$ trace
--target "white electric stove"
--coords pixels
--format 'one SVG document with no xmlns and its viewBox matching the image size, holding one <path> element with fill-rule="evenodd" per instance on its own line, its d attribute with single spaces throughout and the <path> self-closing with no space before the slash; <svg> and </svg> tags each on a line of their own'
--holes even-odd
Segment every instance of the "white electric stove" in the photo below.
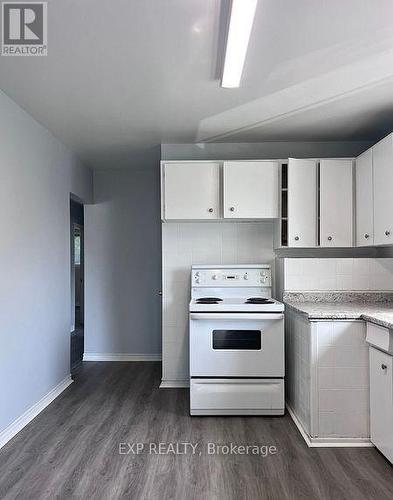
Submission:
<svg viewBox="0 0 393 500">
<path fill-rule="evenodd" d="M 210 266 L 199 266 L 192 266 L 192 285 L 190 307 L 190 415 L 284 415 L 284 305 L 272 298 L 272 280 L 270 265 Z"/>
</svg>

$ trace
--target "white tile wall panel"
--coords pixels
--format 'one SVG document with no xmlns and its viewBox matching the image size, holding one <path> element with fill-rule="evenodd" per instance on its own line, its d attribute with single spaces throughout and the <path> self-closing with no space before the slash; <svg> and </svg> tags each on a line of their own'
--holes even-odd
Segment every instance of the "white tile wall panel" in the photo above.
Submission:
<svg viewBox="0 0 393 500">
<path fill-rule="evenodd" d="M 283 258 L 283 286 L 285 291 L 393 291 L 393 258 L 325 258 L 321 259 L 309 258 Z"/>
<path fill-rule="evenodd" d="M 318 350 L 318 366 L 321 367 L 334 367 L 335 363 L 335 349 L 333 346 L 323 345 L 325 346 L 321 346 Z"/>
<path fill-rule="evenodd" d="M 335 386 L 335 371 L 334 367 L 328 366 L 329 367 L 320 366 L 319 364 L 318 368 L 318 372 L 317 370 L 318 376 L 319 388 L 322 389 L 333 389 Z"/>
<path fill-rule="evenodd" d="M 368 347 L 365 341 L 366 331 L 364 321 L 321 321 L 312 323 L 313 331 L 311 342 L 316 343 L 315 358 L 313 362 L 315 367 L 312 384 L 314 392 L 317 396 L 315 406 L 312 410 L 311 418 L 318 424 L 314 427 L 316 437 L 329 438 L 367 438 L 369 430 L 369 405 L 368 401 L 369 383 Z"/>
<path fill-rule="evenodd" d="M 163 343 L 163 351 L 162 355 L 163 365 L 163 379 L 167 381 L 183 381 L 189 379 L 189 372 L 188 357 L 184 357 L 184 352 L 188 352 L 188 335 L 173 342 L 169 341 Z"/>
<path fill-rule="evenodd" d="M 362 389 L 367 388 L 369 383 L 369 379 L 367 371 L 362 367 L 340 367 L 336 366 L 333 370 L 333 382 L 330 387 L 340 387 L 344 389 Z M 320 387 L 321 385 L 321 379 L 320 381 Z"/>
<path fill-rule="evenodd" d="M 363 438 L 367 438 L 369 435 L 369 427 L 367 421 L 364 417 L 364 413 L 357 413 L 351 412 L 349 419 L 347 413 L 334 413 L 334 426 L 333 435 L 340 436 L 350 436 Z"/>
<path fill-rule="evenodd" d="M 174 223 L 162 223 L 163 283 L 163 296 L 162 301 L 163 307 L 162 330 L 163 356 L 163 381 L 180 381 L 188 379 L 188 305 L 190 298 L 190 273 L 192 264 L 251 264 L 266 263 L 274 266 L 273 235 L 273 222 L 252 222 L 248 223 L 230 222 L 215 223 L 205 222 L 188 222 Z"/>
<path fill-rule="evenodd" d="M 306 431 L 310 432 L 310 392 L 311 388 L 310 383 L 311 379 L 310 354 L 310 324 L 298 315 L 288 311 L 286 318 L 286 322 L 285 326 L 286 336 L 286 382 L 287 392 L 286 397 L 287 401 L 298 417 Z"/>
<path fill-rule="evenodd" d="M 335 416 L 336 416 L 334 412 L 329 412 L 321 411 L 319 414 L 319 426 L 320 432 L 324 435 L 334 435 L 335 433 Z"/>
<path fill-rule="evenodd" d="M 295 313 L 286 312 L 287 400 L 311 437 L 320 438 L 369 438 L 369 382 L 368 347 L 365 341 L 365 323 L 360 321 L 327 321 L 305 322 L 309 324 L 308 337 L 303 336 L 307 330 L 300 316 Z M 282 284 L 282 291 L 393 291 L 393 258 L 358 258 L 334 259 L 282 258 L 277 266 L 281 273 L 278 277 Z M 312 355 L 309 361 L 310 373 L 310 381 L 304 380 L 305 366 L 304 356 L 307 351 Z M 309 343 L 308 350 L 301 345 L 301 338 L 306 338 Z"/>
<path fill-rule="evenodd" d="M 323 321 L 311 322 L 289 310 L 286 314 L 286 358 L 287 400 L 308 434 L 315 438 L 367 438 L 369 434 L 369 410 L 368 395 L 369 387 L 368 362 L 365 324 L 361 321 Z"/>
</svg>

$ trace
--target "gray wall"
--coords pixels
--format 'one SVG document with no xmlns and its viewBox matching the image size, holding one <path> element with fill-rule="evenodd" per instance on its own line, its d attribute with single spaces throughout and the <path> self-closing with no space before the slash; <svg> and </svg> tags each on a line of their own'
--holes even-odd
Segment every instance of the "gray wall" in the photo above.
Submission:
<svg viewBox="0 0 393 500">
<path fill-rule="evenodd" d="M 2 237 L 0 267 L 1 280 L 0 293 L 0 431 L 38 401 L 69 374 L 71 308 L 70 293 L 70 191 L 88 203 L 92 201 L 92 172 L 80 164 L 73 154 L 12 101 L 0 92 L 0 198 L 1 202 L 0 227 Z"/>
<path fill-rule="evenodd" d="M 159 147 L 136 159 L 130 159 L 130 169 L 97 170 L 94 174 L 94 192 L 95 204 L 85 208 L 85 276 L 86 280 L 85 353 L 161 354 L 161 297 L 157 294 L 161 287 L 161 229 L 160 216 Z"/>
</svg>

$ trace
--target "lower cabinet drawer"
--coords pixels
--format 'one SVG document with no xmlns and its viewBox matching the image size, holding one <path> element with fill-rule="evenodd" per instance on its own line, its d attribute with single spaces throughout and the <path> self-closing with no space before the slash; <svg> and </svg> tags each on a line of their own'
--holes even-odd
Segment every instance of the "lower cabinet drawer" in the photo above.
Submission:
<svg viewBox="0 0 393 500">
<path fill-rule="evenodd" d="M 200 379 L 196 378 L 191 380 L 190 389 L 190 398 L 191 414 L 193 410 L 212 410 L 214 411 L 225 410 L 233 414 L 239 414 L 246 409 L 251 411 L 266 410 L 266 414 L 282 414 L 284 409 L 284 379 Z"/>
<path fill-rule="evenodd" d="M 367 332 L 366 341 L 371 345 L 389 353 L 393 355 L 393 333 L 388 329 L 384 327 L 368 322 L 367 325 Z"/>
<path fill-rule="evenodd" d="M 371 441 L 393 464 L 393 357 L 370 346 L 370 419 Z"/>
</svg>

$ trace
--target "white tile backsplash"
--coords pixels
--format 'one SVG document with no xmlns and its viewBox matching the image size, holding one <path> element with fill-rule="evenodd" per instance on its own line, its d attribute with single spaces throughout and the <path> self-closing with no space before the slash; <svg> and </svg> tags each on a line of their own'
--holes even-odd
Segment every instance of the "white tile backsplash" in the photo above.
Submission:
<svg viewBox="0 0 393 500">
<path fill-rule="evenodd" d="M 163 284 L 163 318 L 162 325 L 163 339 L 163 380 L 179 381 L 188 379 L 188 305 L 190 298 L 190 272 L 192 264 L 253 264 L 266 263 L 274 266 L 273 235 L 273 222 L 252 222 L 242 223 L 236 222 L 214 223 L 209 222 L 193 223 L 181 222 L 183 223 L 162 223 Z"/>
<path fill-rule="evenodd" d="M 321 259 L 311 258 L 283 258 L 284 287 L 284 291 L 393 291 L 393 258 L 325 258 Z"/>
</svg>

